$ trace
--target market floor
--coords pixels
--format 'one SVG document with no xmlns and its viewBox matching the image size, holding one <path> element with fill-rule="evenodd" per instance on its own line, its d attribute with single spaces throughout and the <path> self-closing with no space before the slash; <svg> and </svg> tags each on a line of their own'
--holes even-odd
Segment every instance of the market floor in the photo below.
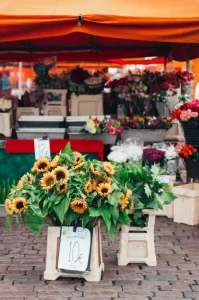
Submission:
<svg viewBox="0 0 199 300">
<path fill-rule="evenodd" d="M 78 279 L 68 279 L 64 278 L 49 282 L 43 280 L 43 274 L 45 267 L 46 241 L 46 226 L 43 230 L 39 237 L 37 238 L 21 225 L 20 227 L 14 226 L 13 230 L 10 234 L 5 224 L 5 219 L 1 217 L 0 222 L 0 299 L 21 300 L 31 300 L 35 299 L 42 300 L 77 300 L 86 299 L 103 300 L 127 299 L 138 300 L 160 300 L 199 299 L 199 226 L 192 227 L 185 225 L 173 223 L 171 220 L 161 217 L 157 218 L 156 227 L 156 250 L 158 262 L 157 267 L 149 267 L 145 265 L 140 265 L 132 264 L 125 267 L 117 267 L 116 257 L 119 235 L 118 235 L 114 244 L 111 243 L 104 231 L 102 236 L 103 244 L 103 256 L 105 264 L 105 270 L 102 280 L 98 283 L 91 283 Z"/>
</svg>

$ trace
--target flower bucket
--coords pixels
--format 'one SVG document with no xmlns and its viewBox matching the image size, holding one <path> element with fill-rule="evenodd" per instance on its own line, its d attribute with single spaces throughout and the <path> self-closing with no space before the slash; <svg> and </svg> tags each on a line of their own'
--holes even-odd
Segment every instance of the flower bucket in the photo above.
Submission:
<svg viewBox="0 0 199 300">
<path fill-rule="evenodd" d="M 187 174 L 188 177 L 195 179 L 199 179 L 199 161 L 195 161 L 188 159 L 186 159 L 185 162 Z"/>
<path fill-rule="evenodd" d="M 182 126 L 184 131 L 185 139 L 187 144 L 191 144 L 195 147 L 199 147 L 199 124 L 186 124 L 182 123 Z"/>
<path fill-rule="evenodd" d="M 98 134 L 92 134 L 82 133 L 76 132 L 78 133 L 73 132 L 68 134 L 69 135 L 69 139 L 74 139 L 91 140 L 99 140 L 103 141 L 104 144 L 110 145 L 114 145 L 116 143 L 117 135 L 112 135 L 108 133 Z"/>
<path fill-rule="evenodd" d="M 155 252 L 154 237 L 154 227 L 155 223 L 156 211 L 154 210 L 143 210 L 143 213 L 149 215 L 148 223 L 148 227 L 134 227 L 123 225 L 121 226 L 122 230 L 120 236 L 119 248 L 118 257 L 118 266 L 125 266 L 130 263 L 145 263 L 149 266 L 156 266 L 157 264 Z"/>
<path fill-rule="evenodd" d="M 146 143 L 163 142 L 167 131 L 167 129 L 158 129 L 154 130 L 148 129 L 130 129 L 128 130 L 123 130 L 122 134 L 121 135 L 122 141 L 124 141 L 129 138 L 134 138 L 134 137 L 138 138 L 139 137 L 146 145 Z"/>
<path fill-rule="evenodd" d="M 100 225 L 93 228 L 91 252 L 90 271 L 85 273 L 64 273 L 60 271 L 57 267 L 58 255 L 59 247 L 60 227 L 48 227 L 47 246 L 46 265 L 46 269 L 44 273 L 44 280 L 55 280 L 59 277 L 82 278 L 88 281 L 94 281 L 92 282 L 100 281 L 101 277 L 101 274 L 104 269 L 104 264 L 102 260 L 101 238 Z"/>
</svg>

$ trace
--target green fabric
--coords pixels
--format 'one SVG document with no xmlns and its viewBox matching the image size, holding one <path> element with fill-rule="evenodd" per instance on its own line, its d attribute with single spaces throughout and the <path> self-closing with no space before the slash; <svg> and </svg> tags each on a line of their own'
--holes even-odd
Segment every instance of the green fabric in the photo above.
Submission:
<svg viewBox="0 0 199 300">
<path fill-rule="evenodd" d="M 35 161 L 35 157 L 34 153 L 32 154 L 23 154 L 25 153 L 19 154 L 15 154 L 7 153 L 3 150 L 5 149 L 0 149 L 0 204 L 4 203 L 5 195 L 9 189 L 9 186 L 16 182 L 26 173 L 30 171 Z M 87 155 L 85 159 L 99 159 L 97 153 L 82 153 Z M 54 154 L 51 156 L 53 157 L 56 155 Z"/>
</svg>

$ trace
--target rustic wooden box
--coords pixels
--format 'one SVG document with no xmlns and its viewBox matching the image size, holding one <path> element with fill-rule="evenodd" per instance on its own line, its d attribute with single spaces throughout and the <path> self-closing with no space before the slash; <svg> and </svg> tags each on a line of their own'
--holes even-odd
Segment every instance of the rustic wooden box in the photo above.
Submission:
<svg viewBox="0 0 199 300">
<path fill-rule="evenodd" d="M 74 94 L 72 94 L 71 99 L 71 116 L 86 116 L 95 115 L 93 116 L 103 115 L 103 96 L 102 94 L 94 95 L 81 95 L 77 96 Z"/>
</svg>

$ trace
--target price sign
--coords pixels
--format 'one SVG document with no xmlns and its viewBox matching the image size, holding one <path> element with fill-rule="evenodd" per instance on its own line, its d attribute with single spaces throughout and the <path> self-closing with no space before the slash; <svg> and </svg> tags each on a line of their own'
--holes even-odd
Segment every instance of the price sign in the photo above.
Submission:
<svg viewBox="0 0 199 300">
<path fill-rule="evenodd" d="M 158 178 L 162 184 L 163 183 L 169 184 L 170 178 L 170 176 L 166 175 L 160 175 L 162 176 L 158 176 Z"/>
<path fill-rule="evenodd" d="M 91 248 L 91 232 L 88 228 L 77 227 L 74 233 L 74 227 L 68 226 L 63 226 L 61 230 L 60 244 L 58 262 L 58 269 L 64 272 L 73 273 L 83 273 L 89 270 L 90 254 Z"/>
<path fill-rule="evenodd" d="M 50 159 L 50 143 L 48 139 L 44 140 L 46 139 L 34 139 L 35 158 L 36 160 L 42 157 L 49 157 Z"/>
</svg>

